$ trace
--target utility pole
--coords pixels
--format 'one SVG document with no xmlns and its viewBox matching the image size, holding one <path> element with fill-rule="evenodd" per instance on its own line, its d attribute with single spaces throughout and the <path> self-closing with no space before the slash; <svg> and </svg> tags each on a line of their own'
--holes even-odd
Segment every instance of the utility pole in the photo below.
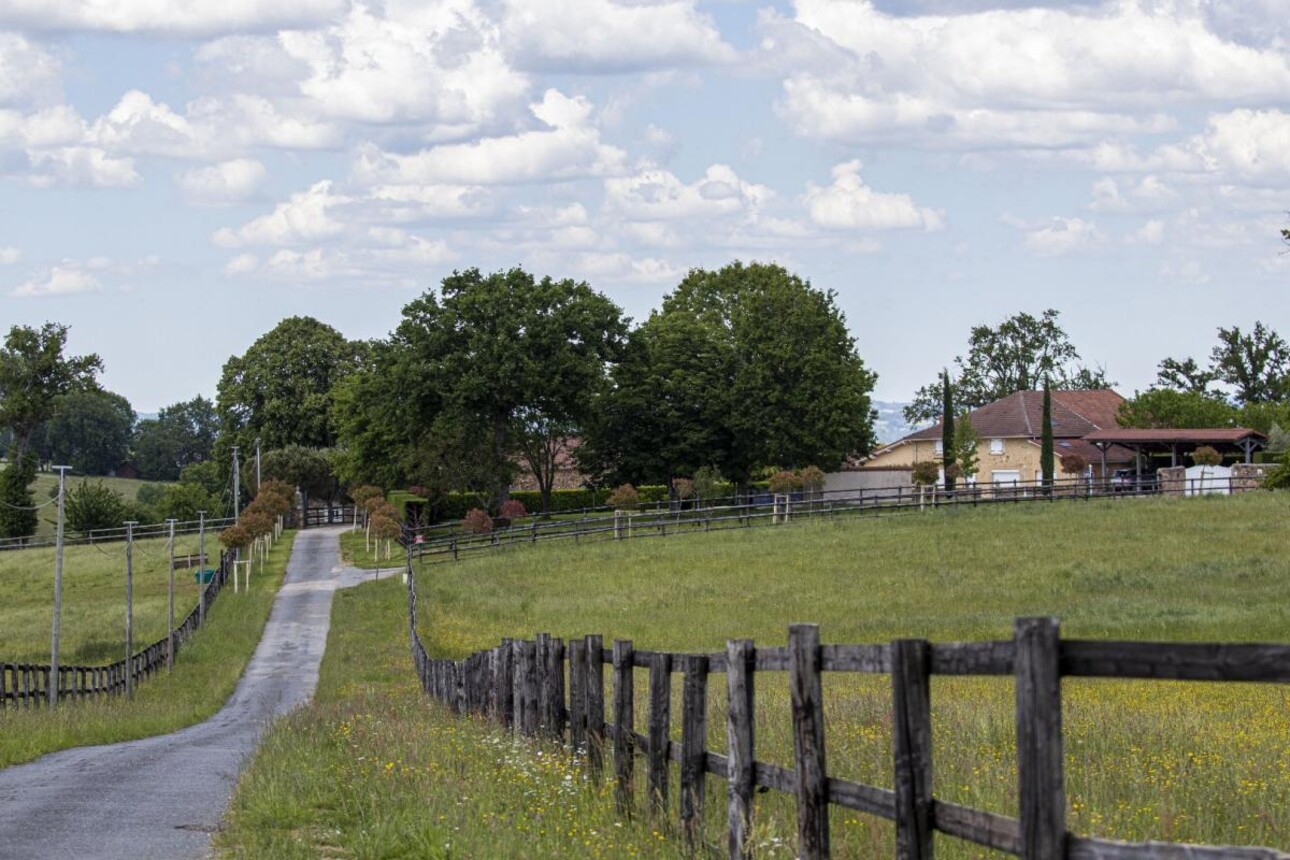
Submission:
<svg viewBox="0 0 1290 860">
<path fill-rule="evenodd" d="M 48 702 L 51 709 L 57 706 L 59 682 L 59 664 L 61 625 L 62 581 L 64 550 L 64 536 L 66 472 L 69 466 L 53 466 L 59 473 L 58 517 L 56 535 L 55 572 L 51 644 L 51 683 L 48 693 Z"/>
<path fill-rule="evenodd" d="M 175 530 L 176 520 L 172 518 L 167 520 L 169 528 L 168 553 L 169 569 L 168 594 L 168 637 L 167 666 L 168 670 L 173 668 L 175 645 L 175 638 L 174 631 L 175 627 L 174 612 L 175 582 Z"/>
<path fill-rule="evenodd" d="M 232 446 L 233 462 L 233 472 L 234 520 L 240 518 L 240 477 L 239 450 L 238 446 Z"/>
<path fill-rule="evenodd" d="M 256 437 L 256 451 L 255 455 L 256 473 L 256 493 L 259 493 L 261 486 L 261 440 L 259 436 Z"/>
<path fill-rule="evenodd" d="M 125 524 L 126 530 L 126 623 L 125 631 L 126 669 L 125 677 L 127 698 L 132 698 L 134 681 L 133 674 L 133 627 L 132 604 L 132 558 L 133 528 L 138 522 L 128 520 Z"/>
<path fill-rule="evenodd" d="M 205 510 L 199 510 L 199 572 L 198 576 L 199 594 L 199 626 L 204 625 L 206 582 L 206 562 L 204 546 L 204 526 Z"/>
</svg>

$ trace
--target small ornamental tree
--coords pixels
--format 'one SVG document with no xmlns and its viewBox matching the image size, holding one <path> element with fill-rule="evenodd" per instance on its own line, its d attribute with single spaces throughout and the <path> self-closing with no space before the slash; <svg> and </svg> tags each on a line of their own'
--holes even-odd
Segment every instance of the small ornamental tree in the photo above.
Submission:
<svg viewBox="0 0 1290 860">
<path fill-rule="evenodd" d="M 725 481 L 718 468 L 712 465 L 700 467 L 693 475 L 693 485 L 696 496 L 701 500 L 711 500 L 717 497 L 720 485 Z"/>
<path fill-rule="evenodd" d="M 1195 464 L 1199 466 L 1216 466 L 1222 463 L 1222 456 L 1216 449 L 1211 446 L 1200 446 L 1193 451 L 1191 456 Z"/>
<path fill-rule="evenodd" d="M 528 513 L 523 503 L 516 499 L 509 499 L 501 504 L 499 511 L 499 516 L 505 519 L 512 520 L 526 517 Z"/>
<path fill-rule="evenodd" d="M 673 491 L 678 499 L 683 500 L 687 500 L 693 498 L 695 494 L 695 484 L 693 480 L 685 478 L 674 478 L 672 482 Z"/>
<path fill-rule="evenodd" d="M 374 498 L 384 498 L 384 491 L 380 488 L 373 485 L 362 485 L 351 491 L 350 495 L 356 505 L 362 508 L 366 509 L 368 501 Z"/>
<path fill-rule="evenodd" d="M 788 494 L 803 487 L 802 479 L 799 473 L 785 470 L 781 470 L 773 474 L 769 480 L 769 488 L 772 493 L 779 494 Z"/>
<path fill-rule="evenodd" d="M 67 525 L 74 530 L 83 533 L 93 530 L 117 527 L 126 519 L 124 500 L 120 495 L 104 486 L 101 481 L 91 484 L 83 480 L 79 486 L 68 490 L 65 504 Z"/>
<path fill-rule="evenodd" d="M 257 506 L 253 504 L 242 512 L 239 522 L 253 538 L 263 537 L 272 533 L 277 519 L 262 506 Z"/>
<path fill-rule="evenodd" d="M 639 507 L 640 501 L 639 493 L 632 484 L 623 484 L 614 490 L 610 495 L 607 501 L 612 508 L 623 510 L 633 510 Z"/>
<path fill-rule="evenodd" d="M 1089 462 L 1081 455 L 1077 453 L 1065 453 L 1060 458 L 1060 467 L 1062 472 L 1067 475 L 1078 476 L 1084 474 Z"/>
<path fill-rule="evenodd" d="M 968 413 L 964 411 L 959 417 L 955 424 L 954 444 L 956 465 L 959 465 L 959 476 L 969 480 L 973 479 L 979 471 L 979 455 L 978 451 L 979 439 Z"/>
<path fill-rule="evenodd" d="M 245 526 L 239 523 L 225 529 L 220 533 L 219 538 L 220 543 L 227 549 L 243 549 L 251 543 L 253 538 Z"/>
<path fill-rule="evenodd" d="M 815 493 L 822 491 L 824 489 L 826 478 L 824 471 L 817 466 L 809 465 L 800 470 L 799 475 L 802 488 L 808 492 Z"/>
<path fill-rule="evenodd" d="M 940 465 L 935 461 L 919 461 L 914 463 L 911 470 L 911 479 L 915 485 L 922 487 L 936 484 L 940 476 Z"/>
<path fill-rule="evenodd" d="M 479 508 L 471 508 L 461 522 L 461 528 L 463 532 L 470 534 L 486 534 L 492 531 L 492 519 L 487 512 Z"/>
</svg>

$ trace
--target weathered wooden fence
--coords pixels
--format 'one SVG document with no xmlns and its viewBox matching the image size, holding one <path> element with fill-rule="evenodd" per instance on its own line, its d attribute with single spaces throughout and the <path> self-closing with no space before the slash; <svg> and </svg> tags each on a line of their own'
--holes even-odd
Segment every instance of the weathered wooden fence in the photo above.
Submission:
<svg viewBox="0 0 1290 860">
<path fill-rule="evenodd" d="M 408 574 L 410 641 L 415 668 L 424 691 L 458 712 L 482 714 L 525 735 L 545 736 L 585 751 L 588 767 L 597 775 L 611 751 L 618 803 L 630 810 L 637 756 L 644 757 L 651 803 L 659 814 L 668 811 L 670 762 L 679 765 L 679 817 L 682 835 L 696 845 L 704 816 L 704 782 L 709 773 L 728 782 L 726 854 L 732 858 L 747 858 L 757 788 L 792 794 L 796 799 L 798 856 L 810 860 L 830 856 L 829 806 L 838 806 L 895 821 L 897 857 L 907 860 L 931 859 L 936 831 L 1030 860 L 1290 860 L 1290 855 L 1270 848 L 1218 847 L 1153 842 L 1134 843 L 1076 836 L 1065 829 L 1061 677 L 1085 677 L 1230 681 L 1290 682 L 1290 645 L 1160 643 L 1063 640 L 1053 618 L 1017 618 L 1012 640 L 942 644 L 908 638 L 883 645 L 821 645 L 816 625 L 792 625 L 786 647 L 762 648 L 747 640 L 730 641 L 724 653 L 682 654 L 637 650 L 626 640 L 605 648 L 600 635 L 565 641 L 541 633 L 533 641 L 504 639 L 499 646 L 457 661 L 430 658 L 417 632 L 415 576 Z M 934 797 L 930 689 L 930 675 L 1015 677 L 1019 804 L 1017 818 L 945 802 Z M 893 706 L 894 790 L 833 778 L 827 770 L 821 676 L 823 672 L 890 674 Z M 788 672 L 796 766 L 787 768 L 755 760 L 754 678 L 762 672 Z M 727 755 L 706 750 L 709 679 L 722 673 L 727 680 Z M 648 669 L 648 725 L 642 734 L 634 724 L 634 669 Z M 670 741 L 672 674 L 682 674 L 681 743 Z M 604 672 L 612 674 L 612 710 L 606 722 Z"/>
<path fill-rule="evenodd" d="M 141 649 L 129 657 L 104 666 L 59 665 L 57 680 L 51 677 L 51 666 L 0 662 L 0 709 L 7 707 L 40 707 L 48 704 L 51 684 L 58 683 L 58 700 L 125 693 L 127 673 L 132 674 L 133 685 L 167 665 L 172 649 L 176 655 L 180 648 L 200 626 L 205 615 L 202 604 L 208 609 L 221 590 L 237 557 L 236 549 L 221 552 L 218 566 L 214 570 L 211 581 L 199 596 L 199 601 L 177 627 L 167 636 Z"/>
</svg>

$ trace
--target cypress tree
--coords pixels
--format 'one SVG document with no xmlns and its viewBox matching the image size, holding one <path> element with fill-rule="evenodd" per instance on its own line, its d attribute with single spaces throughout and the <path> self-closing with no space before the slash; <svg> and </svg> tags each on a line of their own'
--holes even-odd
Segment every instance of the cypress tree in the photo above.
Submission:
<svg viewBox="0 0 1290 860">
<path fill-rule="evenodd" d="M 942 405 L 942 462 L 945 473 L 945 488 L 947 492 L 952 492 L 955 488 L 955 480 L 951 468 L 956 461 L 954 415 L 952 391 L 949 378 L 948 371 L 943 370 Z"/>
<path fill-rule="evenodd" d="M 36 462 L 34 454 L 29 453 L 18 455 L 16 445 L 11 448 L 9 467 L 0 472 L 0 538 L 26 538 L 34 534 L 39 523 L 30 486 L 36 477 Z"/>
<path fill-rule="evenodd" d="M 1051 405 L 1051 393 L 1049 379 L 1045 377 L 1042 412 L 1041 461 L 1042 482 L 1046 490 L 1050 492 L 1053 483 L 1055 467 L 1054 458 L 1054 446 Z"/>
</svg>

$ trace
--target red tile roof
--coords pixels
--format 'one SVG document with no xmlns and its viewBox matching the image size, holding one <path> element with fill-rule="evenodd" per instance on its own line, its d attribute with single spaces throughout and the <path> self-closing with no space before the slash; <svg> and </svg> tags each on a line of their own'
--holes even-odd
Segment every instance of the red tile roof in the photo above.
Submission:
<svg viewBox="0 0 1290 860">
<path fill-rule="evenodd" d="M 1235 428 L 1173 429 L 1168 428 L 1140 429 L 1110 428 L 1085 435 L 1085 439 L 1091 443 L 1098 442 L 1141 444 L 1155 443 L 1160 444 L 1203 444 L 1207 443 L 1236 444 L 1248 438 L 1262 441 L 1268 438 L 1265 434 L 1255 430 L 1246 428 Z"/>
<path fill-rule="evenodd" d="M 1103 427 L 1115 427 L 1115 415 L 1124 398 L 1112 389 L 1086 391 L 1055 390 L 1051 392 L 1053 433 L 1055 438 L 1078 439 Z M 980 438 L 1037 438 L 1042 434 L 1042 391 L 1020 391 L 972 411 L 969 416 L 974 429 Z M 907 435 L 901 441 L 941 439 L 941 426 L 939 422 L 935 426 Z"/>
</svg>

